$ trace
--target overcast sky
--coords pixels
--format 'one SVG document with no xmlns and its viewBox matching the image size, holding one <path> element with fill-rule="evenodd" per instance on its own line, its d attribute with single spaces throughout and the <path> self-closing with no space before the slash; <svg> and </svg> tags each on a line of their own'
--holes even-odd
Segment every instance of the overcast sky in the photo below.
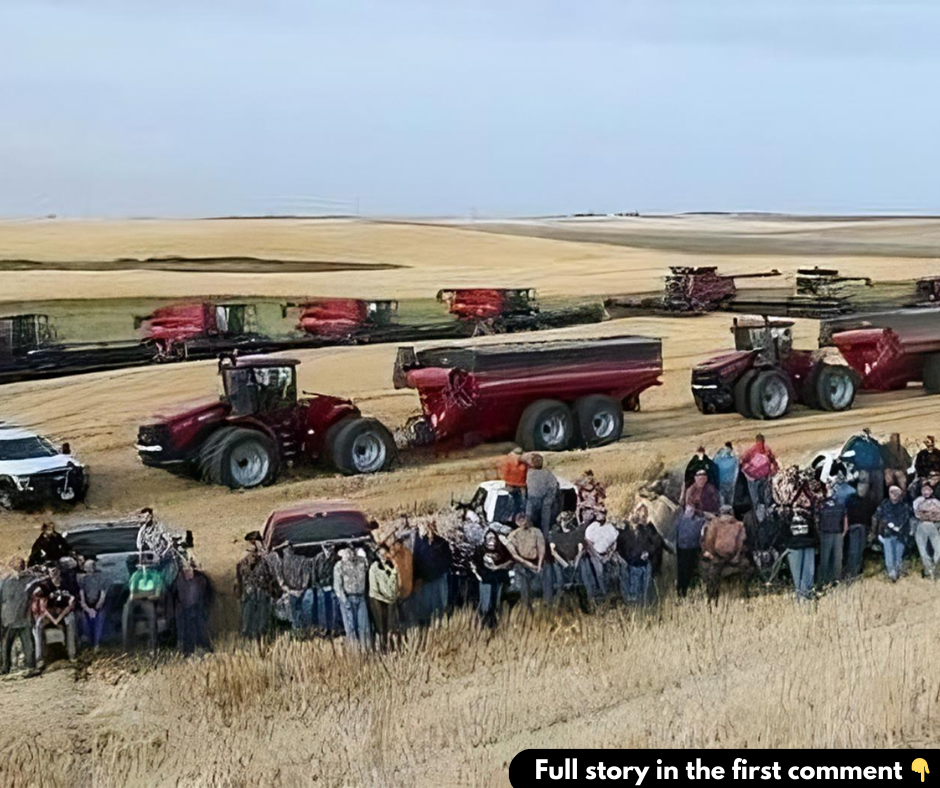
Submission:
<svg viewBox="0 0 940 788">
<path fill-rule="evenodd" d="M 897 0 L 646 0 L 373 0 L 134 0 L 0 0 L 0 216 L 184 216 L 352 211 L 375 215 L 522 215 L 584 211 L 766 210 L 817 213 L 940 211 L 940 3 Z"/>
</svg>

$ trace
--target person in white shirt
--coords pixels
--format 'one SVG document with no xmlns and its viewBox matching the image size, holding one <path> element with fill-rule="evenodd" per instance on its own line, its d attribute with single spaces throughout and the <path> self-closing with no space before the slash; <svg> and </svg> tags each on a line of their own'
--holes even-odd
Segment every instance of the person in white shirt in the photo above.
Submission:
<svg viewBox="0 0 940 788">
<path fill-rule="evenodd" d="M 585 555 L 580 562 L 581 578 L 589 598 L 598 598 L 606 596 L 607 590 L 604 574 L 606 564 L 615 553 L 618 535 L 618 530 L 613 524 L 606 521 L 606 517 L 602 516 L 587 527 L 584 538 Z"/>
</svg>

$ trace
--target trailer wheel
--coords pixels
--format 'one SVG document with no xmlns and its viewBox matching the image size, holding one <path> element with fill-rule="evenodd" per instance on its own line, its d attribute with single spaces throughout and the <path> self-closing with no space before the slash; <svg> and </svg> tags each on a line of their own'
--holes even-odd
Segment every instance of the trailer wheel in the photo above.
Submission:
<svg viewBox="0 0 940 788">
<path fill-rule="evenodd" d="M 752 369 L 745 372 L 734 385 L 733 392 L 734 407 L 737 412 L 746 418 L 756 418 L 755 414 L 751 411 L 749 391 L 752 382 L 758 377 L 759 371 Z"/>
<path fill-rule="evenodd" d="M 570 409 L 563 402 L 545 399 L 537 401 L 529 405 L 523 413 L 517 428 L 516 443 L 525 451 L 560 451 L 568 449 L 572 444 L 575 432 L 574 418 Z"/>
<path fill-rule="evenodd" d="M 326 438 L 327 459 L 337 470 L 345 475 L 369 474 L 388 470 L 397 458 L 397 449 L 392 435 L 382 423 L 372 418 L 353 418 L 341 420 L 328 431 Z"/>
<path fill-rule="evenodd" d="M 936 353 L 927 356 L 924 361 L 923 371 L 922 376 L 924 389 L 929 394 L 940 394 L 940 354 Z"/>
<path fill-rule="evenodd" d="M 15 505 L 15 490 L 12 484 L 5 482 L 0 482 L 0 510 L 12 510 Z"/>
<path fill-rule="evenodd" d="M 825 364 L 819 369 L 813 388 L 816 402 L 819 409 L 827 411 L 844 411 L 850 409 L 853 405 L 856 393 L 856 381 L 852 373 L 846 368 L 835 365 Z"/>
<path fill-rule="evenodd" d="M 603 446 L 619 440 L 623 431 L 624 417 L 622 405 L 614 398 L 602 395 L 588 395 L 574 402 L 573 413 L 575 422 L 582 444 L 587 447 Z"/>
<path fill-rule="evenodd" d="M 276 480 L 279 467 L 277 448 L 268 436 L 258 430 L 233 427 L 217 431 L 212 437 L 219 435 L 215 450 L 216 457 L 213 461 L 219 466 L 215 474 L 222 484 L 233 489 L 248 488 L 271 484 Z"/>
<path fill-rule="evenodd" d="M 750 409 L 755 418 L 772 420 L 783 416 L 789 411 L 793 398 L 792 386 L 787 376 L 777 370 L 764 370 L 759 373 L 752 383 L 748 392 Z"/>
</svg>

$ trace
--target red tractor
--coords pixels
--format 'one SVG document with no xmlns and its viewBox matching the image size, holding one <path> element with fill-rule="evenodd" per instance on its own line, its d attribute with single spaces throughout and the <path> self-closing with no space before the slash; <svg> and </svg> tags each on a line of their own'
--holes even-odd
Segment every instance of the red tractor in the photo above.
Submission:
<svg viewBox="0 0 940 788">
<path fill-rule="evenodd" d="M 390 431 L 376 419 L 364 417 L 350 400 L 319 394 L 297 399 L 296 359 L 262 356 L 224 357 L 218 363 L 224 391 L 218 400 L 158 416 L 140 427 L 136 447 L 144 465 L 187 471 L 208 482 L 236 488 L 248 488 L 274 483 L 282 466 L 320 461 L 347 475 L 386 471 L 398 457 L 396 447 Z"/>
<path fill-rule="evenodd" d="M 814 409 L 829 411 L 843 411 L 852 407 L 858 385 L 858 375 L 847 365 L 828 363 L 818 351 L 795 350 L 792 346 L 792 321 L 765 318 L 735 318 L 732 330 L 735 337 L 735 350 L 715 357 L 692 368 L 692 391 L 698 409 L 703 413 L 729 412 L 736 411 L 747 418 L 774 419 L 784 416 L 794 403 L 802 403 Z"/>
</svg>

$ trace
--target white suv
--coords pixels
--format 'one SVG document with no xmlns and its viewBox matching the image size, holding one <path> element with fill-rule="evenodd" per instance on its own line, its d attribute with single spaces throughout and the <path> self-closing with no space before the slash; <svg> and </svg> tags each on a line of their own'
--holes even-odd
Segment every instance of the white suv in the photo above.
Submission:
<svg viewBox="0 0 940 788">
<path fill-rule="evenodd" d="M 22 507 L 31 507 L 65 503 L 70 504 L 84 499 L 88 485 L 88 475 L 86 467 L 73 456 L 67 443 L 58 447 L 47 439 L 30 431 L 0 423 L 0 510 Z"/>
</svg>

